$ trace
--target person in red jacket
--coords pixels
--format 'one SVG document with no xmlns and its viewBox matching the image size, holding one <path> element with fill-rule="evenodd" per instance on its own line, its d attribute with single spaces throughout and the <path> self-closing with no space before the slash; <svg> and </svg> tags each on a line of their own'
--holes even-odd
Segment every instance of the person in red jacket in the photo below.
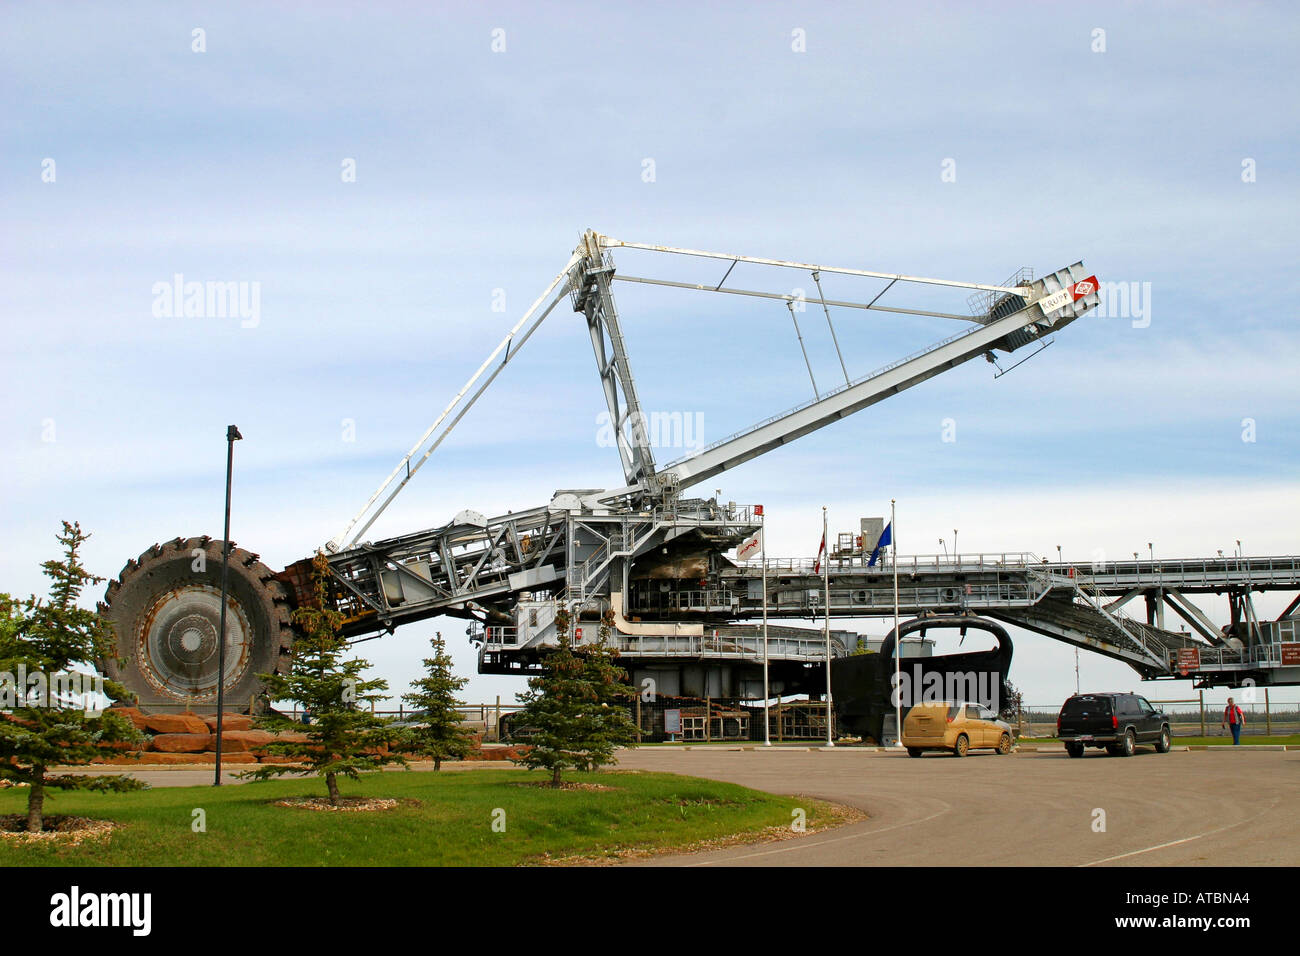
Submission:
<svg viewBox="0 0 1300 956">
<path fill-rule="evenodd" d="M 1230 728 L 1233 738 L 1234 746 L 1240 744 L 1240 736 L 1244 723 L 1244 714 L 1241 708 L 1235 704 L 1234 699 L 1229 696 L 1221 727 L 1226 726 Z"/>
</svg>

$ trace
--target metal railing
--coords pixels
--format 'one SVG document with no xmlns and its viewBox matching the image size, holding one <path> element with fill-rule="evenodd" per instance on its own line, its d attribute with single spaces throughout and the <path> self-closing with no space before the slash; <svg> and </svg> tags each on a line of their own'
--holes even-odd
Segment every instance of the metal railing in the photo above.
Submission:
<svg viewBox="0 0 1300 956">
<path fill-rule="evenodd" d="M 1253 558 L 1228 556 L 1220 559 L 1190 558 L 1156 559 L 1067 563 L 1050 563 L 1045 566 L 1055 571 L 1072 568 L 1076 573 L 1095 579 L 1109 579 L 1115 585 L 1128 582 L 1140 582 L 1173 588 L 1190 586 L 1205 587 L 1225 582 L 1248 584 L 1287 584 L 1300 583 L 1300 556 L 1264 556 Z"/>
<path fill-rule="evenodd" d="M 518 628 L 514 626 L 505 626 L 493 625 L 485 628 L 483 632 L 483 640 L 486 645 L 491 645 L 495 648 L 518 646 Z"/>
<path fill-rule="evenodd" d="M 897 559 L 898 574 L 947 573 L 1011 570 L 1045 570 L 1040 558 L 1031 552 L 981 552 L 961 555 L 902 555 Z M 831 555 L 825 561 L 830 574 L 867 570 L 892 575 L 894 565 L 891 556 L 882 554 L 877 563 L 868 569 L 869 551 L 846 557 Z M 769 557 L 766 562 L 768 573 L 813 574 L 818 561 L 811 558 L 789 558 Z M 763 559 L 749 559 L 737 563 L 737 567 L 762 573 Z"/>
<path fill-rule="evenodd" d="M 763 655 L 763 640 L 761 634 L 743 635 L 706 635 L 618 635 L 620 652 L 636 657 L 679 656 L 761 660 Z M 824 660 L 826 655 L 825 638 L 821 632 L 811 632 L 808 637 L 769 634 L 767 649 L 769 659 L 794 659 L 810 661 Z M 846 652 L 839 639 L 831 635 L 832 656 L 841 656 Z"/>
<path fill-rule="evenodd" d="M 1258 666 L 1282 666 L 1282 643 L 1247 644 L 1240 649 L 1229 647 L 1213 647 L 1206 645 L 1197 645 L 1199 664 L 1201 668 L 1233 666 L 1247 667 Z M 1177 652 L 1168 655 L 1174 670 L 1178 669 Z M 1189 671 L 1189 676 L 1196 674 L 1196 667 Z"/>
<path fill-rule="evenodd" d="M 1076 576 L 1073 580 L 1076 592 L 1088 604 L 1101 614 L 1148 655 L 1152 660 L 1163 663 L 1163 646 L 1160 653 L 1152 651 L 1146 638 L 1143 628 L 1139 627 L 1118 608 L 1112 611 L 1103 605 L 1101 593 L 1094 588 L 1090 596 L 1082 579 Z"/>
</svg>

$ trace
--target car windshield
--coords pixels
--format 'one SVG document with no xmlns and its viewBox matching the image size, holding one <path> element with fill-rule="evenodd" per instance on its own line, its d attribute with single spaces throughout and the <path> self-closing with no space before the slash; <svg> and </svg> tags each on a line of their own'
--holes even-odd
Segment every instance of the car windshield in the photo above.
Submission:
<svg viewBox="0 0 1300 956">
<path fill-rule="evenodd" d="M 1063 707 L 1062 714 L 1066 716 L 1081 716 L 1089 714 L 1107 714 L 1111 712 L 1111 699 L 1106 697 L 1088 696 L 1078 696 L 1068 700 Z"/>
</svg>

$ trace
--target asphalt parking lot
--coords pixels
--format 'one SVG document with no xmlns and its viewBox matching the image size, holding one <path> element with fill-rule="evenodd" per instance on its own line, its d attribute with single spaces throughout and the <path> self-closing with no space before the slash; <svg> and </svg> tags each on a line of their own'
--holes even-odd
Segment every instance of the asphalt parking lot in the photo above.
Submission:
<svg viewBox="0 0 1300 956">
<path fill-rule="evenodd" d="M 1159 755 L 1144 746 L 1132 758 L 1115 758 L 1094 750 L 1073 761 L 1061 749 L 1001 756 L 979 750 L 962 759 L 934 753 L 914 760 L 903 753 L 844 747 L 834 749 L 694 747 L 690 749 L 649 747 L 619 753 L 619 768 L 672 772 L 728 781 L 775 793 L 805 795 L 856 807 L 869 814 L 867 821 L 779 842 L 696 854 L 654 857 L 634 865 L 729 866 L 965 866 L 1292 866 L 1300 856 L 1300 752 L 1221 747 Z M 176 768 L 120 769 L 157 787 L 211 785 L 212 769 Z M 450 763 L 443 770 L 486 769 L 510 764 Z M 1097 810 L 1104 811 L 1105 830 L 1094 830 Z M 232 773 L 223 777 L 228 784 L 244 783 Z"/>
<path fill-rule="evenodd" d="M 674 772 L 729 781 L 780 794 L 801 794 L 858 807 L 871 817 L 865 822 L 781 842 L 699 854 L 656 858 L 640 865 L 868 866 L 872 865 L 1083 866 L 1291 866 L 1300 856 L 1300 751 L 1253 752 L 1245 747 L 1157 754 L 1145 747 L 1129 759 L 1090 750 L 1083 759 L 1070 759 L 1062 750 L 999 756 L 978 751 L 963 759 L 938 754 L 912 759 L 903 754 L 842 748 L 831 751 L 644 748 L 619 755 L 621 768 Z M 1097 810 L 1104 811 L 1105 832 L 1094 831 Z"/>
</svg>

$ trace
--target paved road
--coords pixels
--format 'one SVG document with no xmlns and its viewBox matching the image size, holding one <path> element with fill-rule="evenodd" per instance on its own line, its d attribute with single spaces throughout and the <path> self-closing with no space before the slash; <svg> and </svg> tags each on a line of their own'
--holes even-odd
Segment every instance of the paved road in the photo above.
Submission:
<svg viewBox="0 0 1300 956">
<path fill-rule="evenodd" d="M 804 794 L 857 807 L 871 815 L 867 822 L 773 844 L 654 859 L 648 865 L 834 866 L 839 865 L 1003 865 L 1232 866 L 1293 865 L 1300 856 L 1300 752 L 1254 752 L 1244 747 L 1159 755 L 1144 749 L 1131 758 L 1112 758 L 1099 751 L 1071 760 L 1062 751 L 1004 756 L 974 753 L 963 760 L 937 754 L 915 759 L 900 754 L 843 749 L 827 752 L 642 749 L 621 755 L 621 767 L 689 774 L 732 782 L 780 794 Z M 1094 809 L 1105 810 L 1106 832 L 1093 832 Z"/>
</svg>

